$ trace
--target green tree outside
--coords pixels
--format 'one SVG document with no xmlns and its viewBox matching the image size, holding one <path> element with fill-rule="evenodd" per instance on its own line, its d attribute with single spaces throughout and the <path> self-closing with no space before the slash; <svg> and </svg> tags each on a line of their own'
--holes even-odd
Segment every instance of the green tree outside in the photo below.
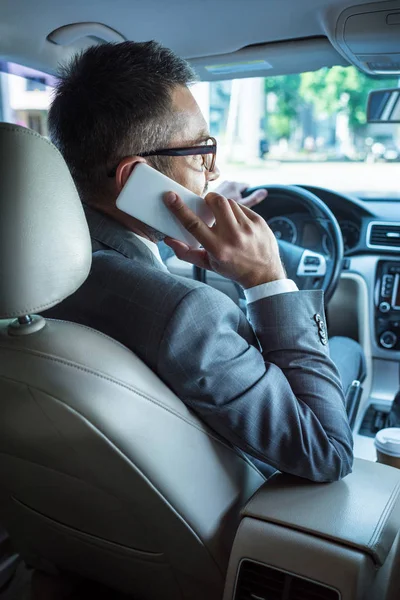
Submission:
<svg viewBox="0 0 400 600">
<path fill-rule="evenodd" d="M 277 97 L 276 110 L 268 116 L 268 121 L 267 126 L 268 132 L 273 138 L 289 137 L 293 123 L 297 117 L 299 105 L 299 90 L 301 83 L 301 75 L 298 74 L 273 77 L 265 79 L 265 90 L 266 94 L 273 92 Z"/>
<path fill-rule="evenodd" d="M 305 103 L 312 106 L 315 116 L 331 116 L 345 110 L 348 115 L 350 128 L 354 134 L 366 124 L 366 110 L 368 94 L 371 90 L 398 86 L 398 78 L 377 78 L 369 77 L 352 66 L 346 67 L 336 66 L 331 68 L 324 68 L 314 72 L 274 77 L 265 79 L 265 94 L 272 92 L 277 96 L 276 111 L 268 116 L 267 133 L 271 138 L 289 137 L 293 126 L 297 119 L 300 106 Z"/>
</svg>

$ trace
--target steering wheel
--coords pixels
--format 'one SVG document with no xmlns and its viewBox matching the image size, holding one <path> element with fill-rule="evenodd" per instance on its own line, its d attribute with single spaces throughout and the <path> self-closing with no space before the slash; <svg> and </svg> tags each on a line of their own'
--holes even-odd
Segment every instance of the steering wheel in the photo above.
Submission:
<svg viewBox="0 0 400 600">
<path fill-rule="evenodd" d="M 322 200 L 312 193 L 300 187 L 294 186 L 275 185 L 271 186 L 259 186 L 250 188 L 244 192 L 243 198 L 260 189 L 265 189 L 269 192 L 266 200 L 252 209 L 267 221 L 268 215 L 268 208 L 271 203 L 277 204 L 281 201 L 288 198 L 305 208 L 313 220 L 319 224 L 320 228 L 327 236 L 331 246 L 332 252 L 330 257 L 324 255 L 295 244 L 280 240 L 278 242 L 281 258 L 286 270 L 289 279 L 294 280 L 300 290 L 307 290 L 320 289 L 324 291 L 326 305 L 332 296 L 337 286 L 342 269 L 343 255 L 343 240 L 340 228 L 336 218 L 332 212 Z M 206 270 L 194 267 L 194 278 L 206 283 Z"/>
</svg>

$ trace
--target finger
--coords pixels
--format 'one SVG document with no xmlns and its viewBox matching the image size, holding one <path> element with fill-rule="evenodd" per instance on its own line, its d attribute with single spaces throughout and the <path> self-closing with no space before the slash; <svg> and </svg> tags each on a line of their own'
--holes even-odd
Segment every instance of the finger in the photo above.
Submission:
<svg viewBox="0 0 400 600">
<path fill-rule="evenodd" d="M 222 195 L 226 196 L 230 196 L 233 194 L 239 194 L 249 187 L 249 183 L 239 182 L 227 181 L 223 181 L 216 186 L 213 191 Z"/>
<path fill-rule="evenodd" d="M 169 192 L 164 195 L 164 202 L 169 209 L 189 232 L 200 244 L 206 248 L 211 248 L 213 245 L 215 235 L 204 221 L 199 217 L 183 202 L 179 196 L 173 192 Z"/>
<path fill-rule="evenodd" d="M 256 213 L 250 208 L 242 204 L 238 204 L 238 208 L 242 211 L 247 218 L 254 222 L 258 222 L 262 217 Z"/>
<path fill-rule="evenodd" d="M 212 192 L 206 195 L 205 201 L 214 214 L 217 226 L 220 225 L 231 227 L 231 228 L 237 226 L 237 220 L 229 202 L 228 199 L 221 195 L 214 192 Z"/>
<path fill-rule="evenodd" d="M 240 200 L 240 204 L 249 208 L 253 207 L 261 202 L 266 198 L 268 194 L 267 190 L 263 189 L 259 189 L 261 190 L 257 190 L 247 197 Z"/>
<path fill-rule="evenodd" d="M 231 209 L 234 214 L 236 219 L 239 224 L 243 223 L 246 218 L 246 216 L 242 210 L 241 211 L 241 206 L 234 200 L 233 199 L 229 199 L 229 204 L 230 202 Z"/>
<path fill-rule="evenodd" d="M 249 188 L 249 184 L 247 183 L 241 182 L 237 182 L 236 185 L 239 191 L 242 192 Z"/>
<path fill-rule="evenodd" d="M 203 249 L 194 249 L 184 243 L 172 238 L 166 237 L 164 241 L 174 252 L 179 259 L 190 263 L 202 268 L 210 269 L 210 266 L 207 252 Z"/>
<path fill-rule="evenodd" d="M 248 183 L 240 182 L 236 182 L 232 183 L 232 190 L 229 194 L 228 192 L 224 195 L 227 195 L 225 196 L 231 198 L 237 202 L 241 202 L 242 200 L 242 195 L 245 190 L 249 188 L 249 184 Z"/>
</svg>

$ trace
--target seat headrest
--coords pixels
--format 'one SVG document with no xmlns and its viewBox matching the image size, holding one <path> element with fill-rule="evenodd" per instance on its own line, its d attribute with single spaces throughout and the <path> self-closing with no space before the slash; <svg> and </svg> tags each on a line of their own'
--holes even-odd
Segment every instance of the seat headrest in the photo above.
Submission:
<svg viewBox="0 0 400 600">
<path fill-rule="evenodd" d="M 91 264 L 91 241 L 81 201 L 68 168 L 60 152 L 47 139 L 28 129 L 12 124 L 0 123 L 0 318 L 11 318 L 43 311 L 57 304 L 74 292 L 86 280 Z"/>
</svg>

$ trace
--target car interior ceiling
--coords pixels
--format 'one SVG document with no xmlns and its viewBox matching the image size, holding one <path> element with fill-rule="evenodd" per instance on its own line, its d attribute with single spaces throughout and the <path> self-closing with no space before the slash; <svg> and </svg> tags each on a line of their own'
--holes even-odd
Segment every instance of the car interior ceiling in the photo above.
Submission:
<svg viewBox="0 0 400 600">
<path fill-rule="evenodd" d="M 92 594 L 85 582 L 93 582 L 111 598 L 204 600 L 399 600 L 400 590 L 400 470 L 377 462 L 375 434 L 388 427 L 400 427 L 400 187 L 393 194 L 344 191 L 298 180 L 276 185 L 265 167 L 265 181 L 249 182 L 252 187 L 269 189 L 269 200 L 256 208 L 274 230 L 310 240 L 319 235 L 311 254 L 335 256 L 335 236 L 311 223 L 323 218 L 307 208 L 303 198 L 315 197 L 332 214 L 345 247 L 326 310 L 329 335 L 349 337 L 360 343 L 366 358 L 366 379 L 353 382 L 347 393 L 347 408 L 354 439 L 354 473 L 336 483 L 316 484 L 282 473 L 266 482 L 248 460 L 207 429 L 142 361 L 125 348 L 99 333 L 74 324 L 33 318 L 22 333 L 16 333 L 10 318 L 0 322 L 0 600 L 29 599 L 32 574 L 46 578 L 33 600 L 61 598 L 71 581 L 87 598 Z M 202 83 L 296 75 L 325 68 L 353 66 L 376 81 L 389 76 L 400 79 L 400 0 L 301 0 L 228 0 L 193 2 L 149 0 L 143 4 L 129 0 L 55 3 L 50 0 L 0 2 L 0 64 L 17 64 L 55 78 L 59 64 L 96 43 L 156 40 L 190 61 Z M 35 298 L 65 298 L 85 281 L 91 252 L 75 189 L 70 189 L 68 167 L 39 136 L 19 142 L 11 129 L 0 123 L 0 216 L 12 235 L 21 235 L 21 248 L 39 264 L 15 274 L 17 285 L 30 277 L 41 290 L 21 284 L 33 306 L 40 306 Z M 77 267 L 67 255 L 60 259 L 60 290 L 47 290 L 42 265 L 51 260 L 10 219 L 5 200 L 11 186 L 26 223 L 33 222 L 41 235 L 63 236 L 66 226 L 82 232 L 81 263 Z M 212 272 L 202 272 L 172 255 L 165 261 L 170 273 L 203 281 L 226 294 L 245 311 L 244 297 L 239 286 Z M 0 296 L 15 284 L 10 275 L 9 239 L 0 244 Z M 393 160 L 384 156 L 385 147 L 374 162 L 400 168 L 400 150 Z M 33 168 L 14 170 L 13 156 Z M 316 288 L 321 284 L 311 274 L 307 281 Z M 20 185 L 11 179 L 16 172 L 22 175 Z M 158 423 L 153 432 L 146 429 L 149 422 Z M 32 174 L 40 163 L 41 177 Z M 54 197 L 50 216 L 45 213 Z"/>
</svg>

